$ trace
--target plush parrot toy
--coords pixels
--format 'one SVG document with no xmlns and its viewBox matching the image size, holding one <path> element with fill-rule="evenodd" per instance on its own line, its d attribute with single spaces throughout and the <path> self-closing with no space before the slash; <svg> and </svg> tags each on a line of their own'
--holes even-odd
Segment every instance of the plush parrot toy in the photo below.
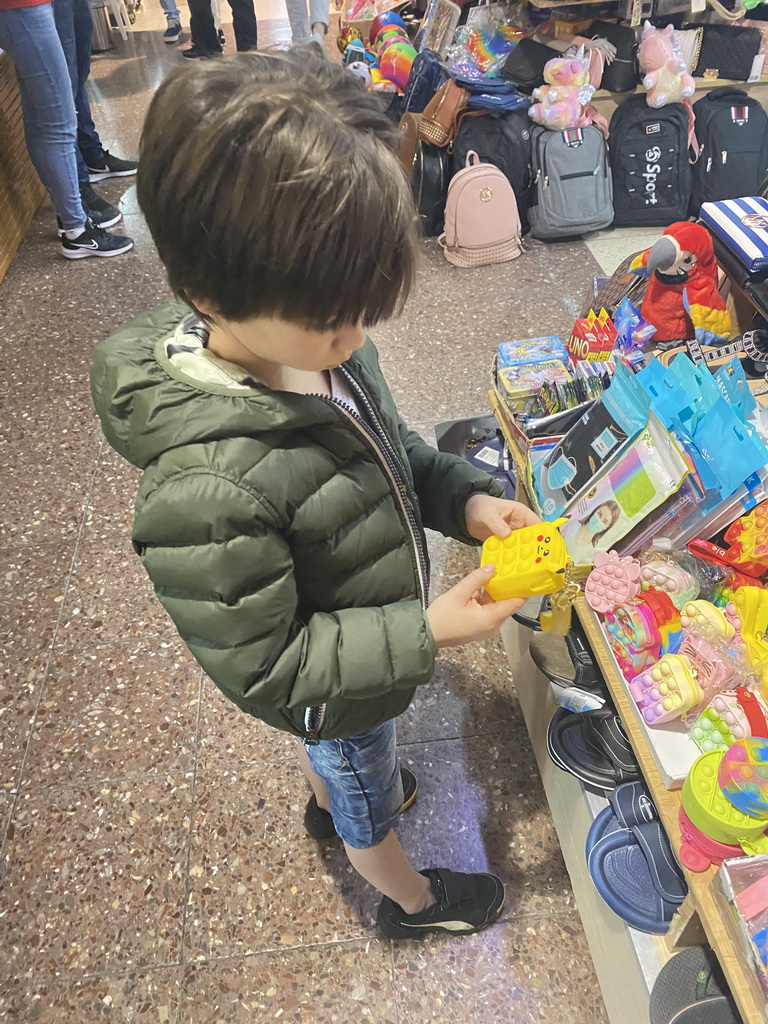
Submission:
<svg viewBox="0 0 768 1024">
<path fill-rule="evenodd" d="M 669 226 L 651 248 L 638 255 L 630 269 L 637 274 L 650 279 L 641 308 L 641 316 L 655 327 L 654 344 L 667 342 L 696 340 L 703 345 L 721 345 L 731 334 L 731 321 L 718 288 L 718 271 L 711 237 L 706 227 L 692 222 L 676 222 Z"/>
</svg>

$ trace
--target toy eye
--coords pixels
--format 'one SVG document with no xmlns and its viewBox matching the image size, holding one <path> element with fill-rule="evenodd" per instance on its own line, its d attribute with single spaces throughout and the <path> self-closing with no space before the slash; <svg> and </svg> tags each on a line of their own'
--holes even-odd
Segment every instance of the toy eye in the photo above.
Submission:
<svg viewBox="0 0 768 1024">
<path fill-rule="evenodd" d="M 545 543 L 549 544 L 551 539 L 548 537 L 545 538 L 544 539 L 544 543 Z"/>
<path fill-rule="evenodd" d="M 545 550 L 543 553 L 544 556 L 548 556 L 550 552 L 548 551 L 550 550 Z"/>
</svg>

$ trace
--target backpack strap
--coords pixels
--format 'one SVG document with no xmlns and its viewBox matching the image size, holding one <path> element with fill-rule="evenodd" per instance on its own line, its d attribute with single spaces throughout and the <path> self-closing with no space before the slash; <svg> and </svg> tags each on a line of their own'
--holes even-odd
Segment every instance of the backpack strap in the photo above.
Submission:
<svg viewBox="0 0 768 1024">
<path fill-rule="evenodd" d="M 699 159 L 701 152 L 700 147 L 695 132 L 695 122 L 696 118 L 690 97 L 682 101 L 688 115 L 688 146 L 689 150 L 693 150 L 694 155 L 693 159 L 689 159 L 690 164 L 695 164 Z"/>
<path fill-rule="evenodd" d="M 609 124 L 604 115 L 600 114 L 591 103 L 584 110 L 585 124 L 594 124 L 601 130 L 606 139 L 609 137 Z"/>
</svg>

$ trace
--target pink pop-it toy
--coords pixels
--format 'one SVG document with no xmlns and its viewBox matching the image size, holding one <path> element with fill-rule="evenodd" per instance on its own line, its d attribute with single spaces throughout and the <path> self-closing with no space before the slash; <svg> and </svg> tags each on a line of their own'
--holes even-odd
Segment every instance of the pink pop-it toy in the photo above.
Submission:
<svg viewBox="0 0 768 1024">
<path fill-rule="evenodd" d="M 585 597 L 587 602 L 596 612 L 604 614 L 610 612 L 636 596 L 640 591 L 641 586 L 640 581 L 641 568 L 639 562 L 630 556 L 621 557 L 614 551 L 596 553 L 594 557 L 594 567 L 585 584 Z"/>
</svg>

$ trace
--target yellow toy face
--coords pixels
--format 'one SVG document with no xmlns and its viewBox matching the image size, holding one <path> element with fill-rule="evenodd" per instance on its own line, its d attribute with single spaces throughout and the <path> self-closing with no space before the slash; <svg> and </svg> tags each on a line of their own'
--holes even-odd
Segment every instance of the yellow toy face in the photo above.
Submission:
<svg viewBox="0 0 768 1024">
<path fill-rule="evenodd" d="M 565 584 L 565 569 L 570 560 L 558 527 L 568 520 L 564 518 L 551 523 L 542 523 L 516 530 L 506 539 L 491 537 L 483 546 L 481 564 L 495 564 L 497 572 L 484 588 L 495 601 L 549 594 L 562 590 Z"/>
</svg>

